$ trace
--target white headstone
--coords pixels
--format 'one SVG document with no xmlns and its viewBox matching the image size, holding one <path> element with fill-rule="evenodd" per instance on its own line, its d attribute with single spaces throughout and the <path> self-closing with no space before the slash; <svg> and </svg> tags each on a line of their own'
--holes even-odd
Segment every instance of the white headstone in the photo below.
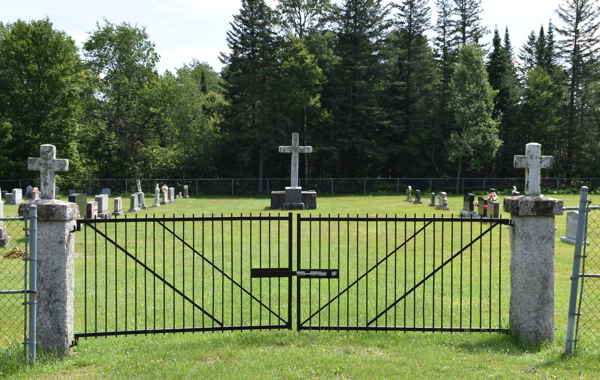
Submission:
<svg viewBox="0 0 600 380">
<path fill-rule="evenodd" d="M 525 169 L 525 195 L 537 197 L 541 192 L 540 188 L 541 182 L 541 169 L 552 168 L 553 156 L 541 156 L 541 144 L 535 143 L 528 143 L 526 146 L 526 152 L 525 156 L 518 155 L 514 156 L 514 168 Z"/>
<path fill-rule="evenodd" d="M 299 157 L 299 153 L 306 153 L 304 154 L 312 153 L 312 146 L 299 146 L 299 133 L 292 133 L 292 146 L 279 146 L 279 153 L 291 153 L 291 187 L 298 187 L 298 179 Z"/>
<path fill-rule="evenodd" d="M 140 179 L 136 180 L 137 192 L 139 192 L 137 193 L 142 192 L 140 180 L 138 180 Z"/>
<path fill-rule="evenodd" d="M 56 149 L 55 145 L 45 144 L 40 146 L 40 158 L 28 157 L 28 169 L 33 170 L 40 171 L 40 177 L 41 199 L 55 199 L 56 194 L 55 191 L 55 176 L 54 172 L 59 171 L 68 171 L 68 159 L 56 159 Z"/>
</svg>

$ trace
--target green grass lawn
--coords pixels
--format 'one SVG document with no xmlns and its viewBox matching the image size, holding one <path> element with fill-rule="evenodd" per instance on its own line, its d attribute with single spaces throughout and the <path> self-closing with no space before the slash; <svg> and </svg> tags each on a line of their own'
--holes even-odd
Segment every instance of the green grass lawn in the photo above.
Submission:
<svg viewBox="0 0 600 380">
<path fill-rule="evenodd" d="M 0 352 L 0 376 L 10 378 L 99 378 L 254 378 L 258 379 L 333 378 L 507 378 L 549 379 L 560 378 L 600 378 L 600 352 L 581 352 L 573 357 L 562 356 L 573 246 L 557 241 L 564 233 L 564 215 L 556 220 L 556 342 L 538 347 L 520 344 L 510 335 L 491 333 L 320 332 L 287 330 L 173 334 L 80 339 L 74 355 L 62 359 L 41 353 L 38 357 L 38 365 L 31 369 L 21 364 L 21 351 L 6 349 Z M 99 324 L 111 326 L 128 311 L 127 325 L 154 323 L 154 305 L 136 304 L 133 293 L 145 290 L 159 294 L 149 299 L 168 305 L 167 314 L 174 314 L 175 318 L 157 316 L 160 328 L 176 320 L 177 326 L 208 323 L 171 292 L 149 285 L 149 277 L 135 265 L 93 240 L 95 235 L 88 229 L 77 234 L 77 294 L 76 331 L 97 328 L 89 325 L 92 315 L 100 314 Z M 202 306 L 227 320 L 231 302 L 243 305 L 245 320 L 231 320 L 231 324 L 248 323 L 250 307 L 254 309 L 253 322 L 267 322 L 268 314 L 254 301 L 246 300 L 197 256 L 195 262 L 183 261 L 188 248 L 164 232 L 149 231 L 141 221 L 136 229 L 125 232 L 108 225 L 105 233 L 124 243 L 140 255 L 139 260 L 150 263 L 155 271 L 176 284 L 189 282 L 204 266 L 205 276 L 215 276 L 215 285 L 202 289 L 185 290 L 206 303 Z M 243 275 L 234 269 L 239 257 L 244 257 L 244 265 L 248 268 L 250 258 L 263 267 L 287 264 L 287 246 L 270 245 L 266 236 L 277 234 L 277 227 L 263 223 L 254 225 L 251 234 L 248 225 L 240 231 L 236 225 L 202 223 L 185 227 L 186 241 L 192 241 L 195 249 L 225 269 L 231 268 L 234 279 Z M 344 241 L 345 231 L 357 229 L 354 225 L 333 226 L 313 224 L 303 232 L 303 265 L 346 268 L 363 272 L 389 251 L 393 227 L 388 223 L 372 224 L 381 240 L 366 242 L 365 228 L 361 224 L 356 243 Z M 416 268 L 416 278 L 424 273 L 422 260 L 410 254 L 410 250 L 423 252 L 422 244 L 427 244 L 427 252 L 439 252 L 436 261 L 429 260 L 424 264 L 431 269 L 452 251 L 450 238 L 458 232 L 454 225 L 441 238 L 441 231 L 428 231 L 428 239 L 436 237 L 436 247 L 427 239 L 417 240 L 409 247 L 406 264 L 403 251 L 394 265 L 382 266 L 372 273 L 370 282 L 323 315 L 322 326 L 347 301 L 350 305 L 349 310 L 366 309 L 364 299 L 369 296 L 371 313 L 395 298 L 391 295 L 375 294 L 377 283 L 391 283 L 391 269 Z M 380 216 L 405 215 L 431 216 L 434 212 L 424 197 L 422 206 L 403 202 L 404 196 L 323 196 L 318 198 L 318 210 L 301 214 Z M 137 213 L 138 218 L 154 214 L 158 216 L 216 214 L 253 215 L 269 213 L 269 198 L 264 197 L 211 197 L 193 198 Z M 331 282 L 327 280 L 303 281 L 303 295 L 321 288 L 317 301 L 303 301 L 302 310 L 317 306 L 330 297 Z M 441 322 L 439 317 L 432 323 L 432 305 L 442 316 L 440 306 L 450 304 L 447 286 L 445 301 L 417 298 L 426 296 L 417 292 L 411 302 L 427 307 L 426 313 L 417 315 L 425 324 Z M 502 227 L 501 246 L 483 244 L 483 266 L 487 268 L 486 257 L 495 262 L 500 256 L 509 257 L 506 227 Z M 260 300 L 286 298 L 285 285 L 268 294 L 265 280 L 241 279 L 242 284 L 259 286 Z M 479 256 L 474 256 L 475 293 L 488 294 L 486 273 L 479 279 Z M 158 256 L 149 255 L 147 236 L 155 236 L 158 241 L 164 240 L 168 250 L 159 250 Z M 457 214 L 462 205 L 462 196 L 450 196 L 450 211 L 435 211 L 436 216 Z M 358 248 L 369 252 L 368 261 L 357 263 L 343 255 Z M 98 309 L 82 310 L 85 296 L 98 300 Z M 212 247 L 212 233 L 225 236 L 223 247 Z M 565 206 L 578 206 L 578 195 L 565 195 Z M 118 305 L 119 316 L 104 315 L 104 304 L 114 311 L 113 302 Z M 136 306 L 147 311 L 140 322 L 132 319 Z M 112 283 L 128 275 L 129 287 L 113 287 Z M 324 240 L 318 233 L 332 228 L 333 243 Z M 506 280 L 508 263 L 506 258 L 501 264 L 503 272 L 491 271 Z M 445 277 L 435 279 L 438 292 L 450 276 L 447 271 Z M 88 268 L 87 288 L 80 282 L 84 267 Z M 5 216 L 16 214 L 16 206 L 5 206 Z M 333 290 L 352 281 L 341 276 Z M 252 245 L 236 244 L 239 236 L 246 242 L 253 236 Z M 110 272 L 105 282 L 94 270 Z M 249 247 L 253 247 L 252 254 L 236 255 Z M 282 252 L 283 262 L 275 263 L 278 251 Z M 182 234 L 184 225 L 170 226 Z M 405 233 L 403 225 L 397 233 L 401 239 Z M 360 311 L 351 316 L 349 324 L 355 316 L 366 317 Z M 219 296 L 227 301 L 223 311 Z M 454 316 L 456 324 L 465 315 Z M 402 307 L 394 311 L 402 318 Z M 507 300 L 503 299 L 501 308 L 507 308 Z M 446 326 L 450 317 L 444 313 Z M 130 301 L 125 309 L 124 299 Z"/>
</svg>

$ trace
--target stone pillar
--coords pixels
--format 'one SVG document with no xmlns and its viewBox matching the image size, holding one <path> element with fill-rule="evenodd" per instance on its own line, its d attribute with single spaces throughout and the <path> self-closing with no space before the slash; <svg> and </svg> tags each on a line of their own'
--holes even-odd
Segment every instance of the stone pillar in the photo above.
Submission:
<svg viewBox="0 0 600 380">
<path fill-rule="evenodd" d="M 563 214 L 563 200 L 537 196 L 518 196 L 510 198 L 504 198 L 504 211 L 511 214 L 513 225 L 510 231 L 510 240 L 512 252 L 511 266 L 511 296 L 509 317 L 511 327 L 515 332 L 518 338 L 534 343 L 550 342 L 554 341 L 555 287 L 555 216 Z"/>
<path fill-rule="evenodd" d="M 38 207 L 37 236 L 37 341 L 44 350 L 62 353 L 68 353 L 74 338 L 74 302 L 75 270 L 75 234 L 76 220 L 79 216 L 79 209 L 77 204 L 51 199 L 43 199 L 20 205 L 20 215 L 27 215 L 30 204 Z"/>
</svg>

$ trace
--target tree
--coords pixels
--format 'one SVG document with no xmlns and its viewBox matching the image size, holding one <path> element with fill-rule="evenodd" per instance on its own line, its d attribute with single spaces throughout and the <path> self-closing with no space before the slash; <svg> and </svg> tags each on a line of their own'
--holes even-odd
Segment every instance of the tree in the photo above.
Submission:
<svg viewBox="0 0 600 380">
<path fill-rule="evenodd" d="M 455 13 L 451 0 L 436 0 L 437 14 L 437 19 L 435 29 L 436 35 L 434 39 L 434 45 L 436 49 L 436 59 L 442 73 L 441 83 L 441 87 L 439 91 L 440 97 L 439 103 L 443 114 L 445 113 L 447 101 L 450 97 L 449 89 L 453 70 L 452 68 L 455 61 L 456 53 L 458 42 L 457 36 L 453 32 L 453 17 Z M 446 119 L 446 115 L 442 115 L 442 119 Z"/>
<path fill-rule="evenodd" d="M 459 60 L 455 70 L 451 86 L 452 94 L 451 106 L 454 110 L 456 125 L 456 130 L 452 132 L 448 146 L 450 162 L 458 162 L 456 190 L 457 194 L 459 190 L 459 182 L 464 158 L 469 158 L 469 164 L 468 169 L 477 169 L 493 160 L 501 144 L 501 140 L 498 137 L 498 122 L 493 119 L 494 101 L 497 92 L 492 89 L 488 81 L 488 77 L 483 58 L 484 53 L 481 48 L 473 44 L 461 46 L 459 53 Z"/>
<path fill-rule="evenodd" d="M 88 96 L 88 106 L 87 110 L 88 128 L 93 129 L 91 137 L 93 143 L 88 152 L 98 165 L 99 174 L 109 176 L 140 176 L 146 163 L 144 159 L 144 147 L 151 143 L 156 136 L 157 128 L 160 124 L 160 113 L 153 106 L 153 87 L 157 84 L 158 76 L 154 69 L 159 57 L 145 29 L 125 23 L 116 25 L 104 20 L 104 25 L 97 24 L 97 28 L 84 44 L 84 54 L 87 66 L 95 80 L 95 88 Z"/>
<path fill-rule="evenodd" d="M 290 34 L 303 39 L 313 32 L 321 30 L 328 20 L 328 14 L 331 9 L 331 4 L 330 0 L 279 0 L 279 4 L 277 5 L 277 9 L 281 16 L 281 25 L 284 29 L 286 34 Z"/>
<path fill-rule="evenodd" d="M 481 25 L 482 20 L 480 15 L 483 11 L 481 4 L 481 0 L 454 0 L 454 7 L 457 18 L 455 21 L 454 32 L 459 38 L 462 45 L 465 45 L 471 43 L 479 44 L 479 40 L 489 33 L 487 27 Z"/>
<path fill-rule="evenodd" d="M 538 46 L 537 41 L 537 37 L 534 31 L 531 31 L 526 42 L 524 42 L 519 52 L 518 56 L 521 63 L 520 69 L 522 78 L 526 77 L 528 71 L 534 69 L 537 63 L 537 53 L 536 51 Z"/>
<path fill-rule="evenodd" d="M 0 167 L 0 177 L 27 178 L 30 174 L 27 169 L 27 160 L 29 156 L 38 157 L 40 144 L 54 144 L 62 156 L 72 160 L 72 173 L 80 169 L 77 160 L 78 145 L 75 140 L 81 109 L 79 98 L 79 89 L 84 78 L 75 42 L 63 32 L 56 30 L 48 18 L 41 20 L 26 22 L 20 20 L 0 28 L 0 136 L 0 159 L 3 163 Z"/>
<path fill-rule="evenodd" d="M 289 120 L 283 112 L 283 96 L 279 84 L 277 52 L 279 47 L 279 41 L 274 31 L 276 21 L 273 12 L 263 0 L 242 0 L 242 7 L 231 24 L 231 29 L 227 34 L 227 42 L 231 52 L 221 56 L 221 62 L 226 65 L 222 73 L 228 103 L 224 110 L 226 119 L 223 125 L 223 129 L 231 143 L 239 153 L 237 155 L 240 171 L 251 162 L 258 162 L 258 178 L 263 179 L 265 168 L 265 163 L 285 137 L 288 130 Z M 263 191 L 263 184 L 261 179 L 258 190 Z"/>
<path fill-rule="evenodd" d="M 565 62 L 569 65 L 568 74 L 568 113 L 566 119 L 566 155 L 564 165 L 566 177 L 570 177 L 576 169 L 574 160 L 575 152 L 585 139 L 586 129 L 591 128 L 587 113 L 596 106 L 590 102 L 594 99 L 589 95 L 592 89 L 590 85 L 598 79 L 597 61 L 597 55 L 600 50 L 600 38 L 597 34 L 600 24 L 600 9 L 595 0 L 565 0 L 556 11 L 564 26 L 555 29 L 563 38 L 561 42 L 561 51 Z"/>
</svg>

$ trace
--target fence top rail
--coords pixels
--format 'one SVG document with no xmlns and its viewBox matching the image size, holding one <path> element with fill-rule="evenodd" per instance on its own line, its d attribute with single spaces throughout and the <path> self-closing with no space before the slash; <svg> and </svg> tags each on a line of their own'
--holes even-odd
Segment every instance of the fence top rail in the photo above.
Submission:
<svg viewBox="0 0 600 380">
<path fill-rule="evenodd" d="M 60 178 L 61 180 L 68 181 L 134 181 L 138 179 L 141 181 L 219 181 L 244 180 L 289 180 L 289 178 L 280 178 L 276 177 L 262 178 L 241 178 L 233 177 L 231 178 Z M 439 178 L 431 177 L 404 177 L 382 178 L 370 177 L 354 178 L 334 177 L 318 178 L 299 178 L 299 180 L 435 180 L 456 181 L 454 177 Z M 466 178 L 459 178 L 462 180 L 524 180 L 524 177 L 497 177 L 493 178 L 483 177 L 476 177 Z M 570 177 L 548 177 L 541 180 L 598 180 L 600 177 L 582 177 L 578 178 Z M 21 181 L 36 181 L 40 178 L 21 178 L 19 179 L 0 179 L 0 182 Z"/>
<path fill-rule="evenodd" d="M 235 216 L 231 215 L 227 216 L 223 215 L 197 216 L 185 217 L 187 216 L 175 217 L 148 217 L 148 214 L 144 217 L 103 219 L 78 219 L 77 221 L 78 229 L 81 224 L 101 224 L 124 223 L 151 222 L 180 222 L 203 221 L 258 221 L 263 220 L 274 221 L 283 221 L 290 220 L 292 216 L 292 212 L 287 215 L 261 215 L 245 215 Z"/>
<path fill-rule="evenodd" d="M 442 216 L 438 217 L 434 215 L 431 217 L 416 217 L 378 216 L 371 217 L 367 216 L 316 216 L 303 216 L 299 213 L 297 218 L 301 221 L 356 221 L 377 222 L 381 221 L 390 222 L 398 221 L 399 222 L 438 222 L 479 223 L 492 223 L 504 225 L 511 225 L 511 219 L 497 218 L 492 219 L 475 217 L 446 217 Z"/>
<path fill-rule="evenodd" d="M 26 219 L 26 217 L 2 217 L 1 219 L 0 217 L 0 221 L 22 221 Z"/>
</svg>

